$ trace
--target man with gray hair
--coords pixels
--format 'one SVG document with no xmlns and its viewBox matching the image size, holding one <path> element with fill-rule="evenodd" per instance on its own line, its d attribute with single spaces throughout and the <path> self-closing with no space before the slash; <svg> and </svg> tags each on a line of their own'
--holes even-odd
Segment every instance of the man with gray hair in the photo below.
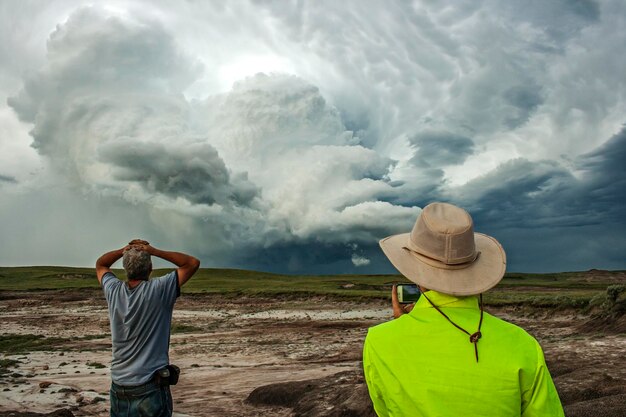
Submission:
<svg viewBox="0 0 626 417">
<path fill-rule="evenodd" d="M 110 403 L 110 415 L 117 417 L 141 416 L 146 417 L 171 417 L 173 405 L 169 384 L 176 384 L 178 368 L 169 364 L 169 346 L 171 322 L 174 303 L 180 294 L 180 289 L 198 270 L 200 263 L 195 257 L 177 252 L 158 250 L 143 240 L 135 239 L 126 247 L 105 253 L 96 261 L 96 275 L 103 288 L 107 301 L 111 328 L 112 350 Z M 151 256 L 155 256 L 175 264 L 178 268 L 163 276 L 151 279 L 152 265 Z M 113 274 L 110 267 L 122 257 L 128 281 L 121 281 Z"/>
</svg>

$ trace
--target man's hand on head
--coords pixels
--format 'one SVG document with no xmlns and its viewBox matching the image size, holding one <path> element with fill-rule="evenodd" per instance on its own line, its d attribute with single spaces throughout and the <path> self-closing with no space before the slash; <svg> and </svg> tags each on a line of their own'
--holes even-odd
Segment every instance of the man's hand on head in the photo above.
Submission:
<svg viewBox="0 0 626 417">
<path fill-rule="evenodd" d="M 151 256 L 153 253 L 154 248 L 153 248 L 149 245 L 138 244 L 128 245 L 128 249 L 134 249 L 140 251 L 149 253 Z M 125 252 L 127 250 L 126 248 Z"/>
<path fill-rule="evenodd" d="M 395 320 L 404 314 L 408 314 L 414 307 L 415 303 L 409 304 L 401 304 L 398 299 L 397 292 L 397 286 L 394 284 L 392 287 L 392 300 L 393 316 Z"/>
<path fill-rule="evenodd" d="M 141 251 L 143 251 L 147 252 L 151 255 L 155 254 L 154 253 L 154 248 L 150 245 L 148 241 L 141 239 L 134 239 L 130 241 L 128 245 L 124 250 L 125 251 L 131 248 Z"/>
</svg>

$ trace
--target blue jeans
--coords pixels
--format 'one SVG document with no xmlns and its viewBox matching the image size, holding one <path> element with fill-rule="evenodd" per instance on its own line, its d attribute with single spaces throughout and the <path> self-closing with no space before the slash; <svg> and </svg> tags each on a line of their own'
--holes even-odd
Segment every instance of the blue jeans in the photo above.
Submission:
<svg viewBox="0 0 626 417">
<path fill-rule="evenodd" d="M 171 417 L 173 408 L 170 387 L 160 385 L 152 381 L 142 385 L 131 387 L 125 387 L 112 383 L 110 393 L 110 417 Z"/>
</svg>

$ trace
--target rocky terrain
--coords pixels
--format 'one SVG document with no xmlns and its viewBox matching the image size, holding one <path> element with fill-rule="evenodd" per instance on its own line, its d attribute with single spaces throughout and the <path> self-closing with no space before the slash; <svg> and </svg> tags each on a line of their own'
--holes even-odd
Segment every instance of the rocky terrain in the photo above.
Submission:
<svg viewBox="0 0 626 417">
<path fill-rule="evenodd" d="M 324 297 L 302 298 L 228 297 L 196 294 L 182 296 L 176 306 L 171 343 L 171 361 L 184 369 L 179 384 L 173 388 L 175 416 L 373 416 L 360 368 L 362 343 L 368 327 L 390 319 L 390 308 L 383 300 L 343 300 Z M 106 304 L 98 289 L 71 289 L 55 291 L 1 291 L 0 296 L 1 365 L 0 370 L 0 416 L 29 416 L 44 415 L 67 416 L 108 415 L 110 341 Z M 626 334 L 623 327 L 623 295 L 619 290 L 612 305 L 600 305 L 594 310 L 528 308 L 520 306 L 488 308 L 490 312 L 524 327 L 540 341 L 568 417 L 626 416 Z"/>
</svg>

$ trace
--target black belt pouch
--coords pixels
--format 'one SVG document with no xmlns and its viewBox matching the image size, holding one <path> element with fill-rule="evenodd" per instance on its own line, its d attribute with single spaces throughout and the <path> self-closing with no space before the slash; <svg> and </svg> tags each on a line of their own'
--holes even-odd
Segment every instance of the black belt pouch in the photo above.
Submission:
<svg viewBox="0 0 626 417">
<path fill-rule="evenodd" d="M 180 369 L 178 366 L 170 364 L 156 371 L 157 377 L 159 384 L 164 385 L 176 385 L 178 382 L 180 373 Z"/>
</svg>

